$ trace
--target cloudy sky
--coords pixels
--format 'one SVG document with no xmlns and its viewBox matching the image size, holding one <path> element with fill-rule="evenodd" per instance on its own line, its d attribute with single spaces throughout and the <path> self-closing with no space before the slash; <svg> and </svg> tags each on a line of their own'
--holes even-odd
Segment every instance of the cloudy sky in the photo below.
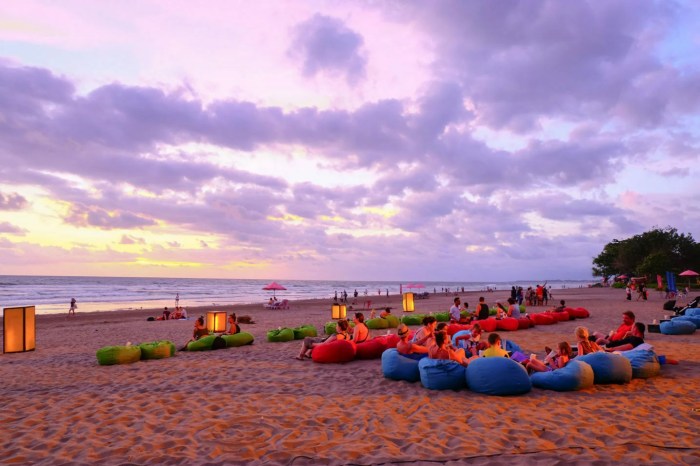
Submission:
<svg viewBox="0 0 700 466">
<path fill-rule="evenodd" d="M 150 1 L 21 1 L 0 2 L 0 257 L 3 274 L 398 280 L 442 280 L 589 279 L 592 260 L 612 238 L 622 239 L 658 226 L 673 226 L 700 239 L 700 167 L 700 5 L 691 1 L 381 1 Z"/>
</svg>

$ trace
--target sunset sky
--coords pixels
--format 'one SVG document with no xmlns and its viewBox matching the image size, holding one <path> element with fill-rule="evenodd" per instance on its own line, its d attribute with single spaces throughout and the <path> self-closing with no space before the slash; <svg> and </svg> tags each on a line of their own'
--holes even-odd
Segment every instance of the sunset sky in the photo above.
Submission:
<svg viewBox="0 0 700 466">
<path fill-rule="evenodd" d="M 700 238 L 700 4 L 692 1 L 354 1 L 21 1 L 0 2 L 0 274 L 308 279 L 504 281 L 522 279 L 591 279 L 591 261 L 612 238 L 622 239 L 658 226 L 672 226 Z"/>
</svg>

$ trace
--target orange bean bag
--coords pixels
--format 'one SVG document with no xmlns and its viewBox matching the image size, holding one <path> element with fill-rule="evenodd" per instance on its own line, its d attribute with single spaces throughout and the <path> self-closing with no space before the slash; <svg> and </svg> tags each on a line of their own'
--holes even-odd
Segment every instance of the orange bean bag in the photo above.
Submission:
<svg viewBox="0 0 700 466">
<path fill-rule="evenodd" d="M 506 331 L 514 331 L 518 330 L 519 326 L 519 320 L 511 317 L 507 317 L 496 321 L 497 325 L 497 330 Z"/>
<path fill-rule="evenodd" d="M 356 351 L 355 355 L 356 359 L 379 359 L 386 348 L 384 340 L 379 338 L 375 338 L 363 342 L 356 345 Z"/>
<path fill-rule="evenodd" d="M 565 311 L 560 311 L 562 312 L 554 312 L 550 314 L 559 322 L 562 322 L 570 320 L 569 312 Z"/>
<path fill-rule="evenodd" d="M 476 321 L 484 332 L 494 332 L 497 328 L 497 323 L 496 319 L 490 318 L 488 318 L 488 319 Z"/>
<path fill-rule="evenodd" d="M 447 333 L 450 337 L 459 331 L 465 330 L 469 330 L 473 327 L 472 326 L 471 324 L 449 324 L 447 328 Z"/>
<path fill-rule="evenodd" d="M 571 309 L 573 310 L 569 312 L 572 313 L 575 318 L 586 318 L 590 317 L 590 314 L 588 310 L 580 307 L 581 308 Z"/>
<path fill-rule="evenodd" d="M 545 313 L 538 313 L 536 314 L 531 314 L 530 317 L 532 321 L 533 321 L 535 325 L 550 325 L 554 324 L 558 322 L 552 315 Z"/>
<path fill-rule="evenodd" d="M 527 329 L 531 328 L 535 324 L 527 317 L 522 317 L 518 319 L 518 329 Z"/>
<path fill-rule="evenodd" d="M 356 351 L 356 346 L 354 342 L 346 340 L 337 340 L 329 343 L 324 343 L 313 348 L 312 355 L 312 361 L 319 363 L 340 363 L 352 361 L 355 357 Z"/>
</svg>

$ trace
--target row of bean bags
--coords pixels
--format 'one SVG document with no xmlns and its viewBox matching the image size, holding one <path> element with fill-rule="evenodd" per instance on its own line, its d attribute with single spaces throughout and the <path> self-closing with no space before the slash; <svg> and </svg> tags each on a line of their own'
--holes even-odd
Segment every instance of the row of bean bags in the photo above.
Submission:
<svg viewBox="0 0 700 466">
<path fill-rule="evenodd" d="M 295 339 L 295 333 L 293 329 L 289 328 L 278 328 L 280 329 L 275 329 L 267 332 L 267 342 L 286 342 L 291 341 Z"/>
<path fill-rule="evenodd" d="M 376 359 L 380 358 L 385 350 L 396 347 L 401 338 L 394 334 L 389 334 L 370 339 L 358 344 L 352 343 L 355 347 L 355 354 L 354 359 Z M 346 355 L 348 355 L 343 345 L 330 346 L 335 342 L 332 342 L 315 348 L 311 355 L 316 352 L 318 348 L 326 348 L 321 352 L 325 354 L 321 358 L 326 363 L 337 363 L 348 362 Z M 339 354 L 334 354 L 335 348 Z"/>
<path fill-rule="evenodd" d="M 500 319 L 496 319 L 496 329 L 502 331 L 515 331 L 519 329 L 519 323 L 518 319 L 510 317 Z"/>
<path fill-rule="evenodd" d="M 306 324 L 295 328 L 293 330 L 295 340 L 300 340 L 306 337 L 317 337 L 317 330 L 314 326 L 310 324 Z"/>
<path fill-rule="evenodd" d="M 660 333 L 667 335 L 683 335 L 692 334 L 696 331 L 696 326 L 694 322 L 690 320 L 681 320 L 677 317 L 667 322 L 662 322 L 660 325 Z"/>
<path fill-rule="evenodd" d="M 101 348 L 96 352 L 96 357 L 99 365 L 111 365 L 132 363 L 141 360 L 162 359 L 174 356 L 176 350 L 175 345 L 170 341 L 164 339 L 159 341 L 149 342 L 138 345 L 114 346 L 109 346 Z"/>
</svg>

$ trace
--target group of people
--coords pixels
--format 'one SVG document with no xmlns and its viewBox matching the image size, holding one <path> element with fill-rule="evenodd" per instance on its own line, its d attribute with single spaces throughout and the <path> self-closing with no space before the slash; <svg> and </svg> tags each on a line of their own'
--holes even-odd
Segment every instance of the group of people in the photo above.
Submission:
<svg viewBox="0 0 700 466">
<path fill-rule="evenodd" d="M 454 297 L 453 304 L 449 311 L 450 319 L 450 323 L 468 323 L 474 320 L 484 320 L 489 318 L 490 312 L 489 306 L 485 302 L 485 297 L 479 297 L 479 301 L 477 307 L 473 312 L 469 311 L 469 306 L 468 302 L 462 303 L 460 297 Z M 496 318 L 499 319 L 507 317 L 520 318 L 521 316 L 520 308 L 515 299 L 511 297 L 507 301 L 507 307 L 499 302 L 495 303 L 498 308 Z"/>
<path fill-rule="evenodd" d="M 353 319 L 354 327 L 351 334 L 349 322 L 345 319 L 339 320 L 336 324 L 336 333 L 327 337 L 306 337 L 302 342 L 301 348 L 299 353 L 295 358 L 299 360 L 311 359 L 313 350 L 320 345 L 330 343 L 339 340 L 344 340 L 353 341 L 356 343 L 361 343 L 370 339 L 370 333 L 369 329 L 364 322 L 364 314 L 361 312 L 356 312 Z"/>
<path fill-rule="evenodd" d="M 155 320 L 171 320 L 188 319 L 187 310 L 182 307 L 176 306 L 174 311 L 170 311 L 168 307 L 164 307 L 163 313 Z"/>
</svg>

